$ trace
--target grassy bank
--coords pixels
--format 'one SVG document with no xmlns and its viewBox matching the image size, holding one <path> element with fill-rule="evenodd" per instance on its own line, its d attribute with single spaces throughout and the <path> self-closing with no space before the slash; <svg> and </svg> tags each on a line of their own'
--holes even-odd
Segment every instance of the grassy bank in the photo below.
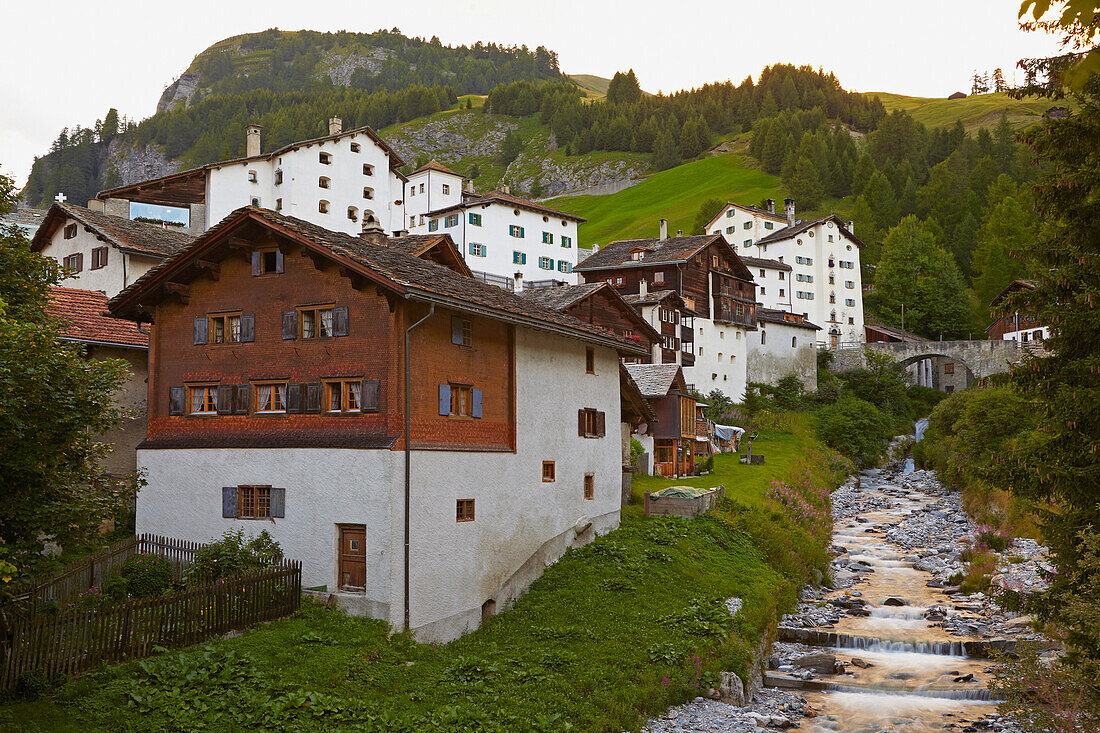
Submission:
<svg viewBox="0 0 1100 733">
<path fill-rule="evenodd" d="M 786 429 L 762 434 L 753 449 L 767 456 L 765 467 L 741 466 L 733 455 L 718 456 L 712 476 L 673 482 L 647 477 L 638 481 L 638 490 L 677 483 L 726 484 L 730 497 L 712 514 L 692 522 L 671 518 L 645 520 L 636 505 L 625 510 L 622 527 L 583 548 L 568 552 L 508 611 L 470 635 L 444 646 L 417 644 L 404 635 L 389 636 L 382 622 L 349 618 L 316 606 L 305 607 L 297 617 L 253 629 L 242 636 L 93 672 L 67 684 L 40 701 L 10 703 L 0 708 L 0 728 L 29 731 L 296 730 L 435 731 L 618 731 L 637 728 L 643 719 L 715 685 L 720 670 L 746 671 L 752 647 L 795 602 L 797 589 L 827 562 L 828 530 L 822 531 L 819 513 L 828 490 L 842 479 L 847 466 L 816 440 L 811 417 L 795 414 Z M 731 619 L 722 602 L 734 596 L 745 600 L 741 613 Z"/>
</svg>

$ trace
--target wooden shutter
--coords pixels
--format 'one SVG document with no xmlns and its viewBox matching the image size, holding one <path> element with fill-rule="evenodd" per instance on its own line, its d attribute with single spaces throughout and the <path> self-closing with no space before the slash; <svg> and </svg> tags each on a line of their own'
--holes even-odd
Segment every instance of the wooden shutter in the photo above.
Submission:
<svg viewBox="0 0 1100 733">
<path fill-rule="evenodd" d="M 169 415 L 183 415 L 184 411 L 185 392 L 185 388 L 181 386 L 169 387 Z"/>
<path fill-rule="evenodd" d="M 205 317 L 196 317 L 194 320 L 194 345 L 204 345 L 207 343 L 208 335 L 208 319 Z"/>
<path fill-rule="evenodd" d="M 275 251 L 276 266 L 275 271 L 278 275 L 284 272 L 284 256 L 280 249 Z"/>
<path fill-rule="evenodd" d="M 450 415 L 451 411 L 451 388 L 449 384 L 441 384 L 439 387 L 439 415 Z"/>
<path fill-rule="evenodd" d="M 249 414 L 251 405 L 250 404 L 251 390 L 250 385 L 245 384 L 235 386 L 235 414 L 241 415 L 245 415 Z"/>
<path fill-rule="evenodd" d="M 586 410 L 582 408 L 578 410 L 578 433 L 580 437 L 586 437 Z"/>
<path fill-rule="evenodd" d="M 241 342 L 254 342 L 254 338 L 255 318 L 254 314 L 249 313 L 240 315 L 240 338 Z"/>
<path fill-rule="evenodd" d="M 378 412 L 380 408 L 380 380 L 363 380 L 361 397 L 362 403 L 362 410 L 365 412 Z"/>
<path fill-rule="evenodd" d="M 282 338 L 285 340 L 291 340 L 296 339 L 297 333 L 297 311 L 285 311 L 282 315 Z"/>
<path fill-rule="evenodd" d="M 234 406 L 233 401 L 235 389 L 233 385 L 219 385 L 217 392 L 217 413 L 223 415 L 232 414 Z"/>
<path fill-rule="evenodd" d="M 281 518 L 285 517 L 285 488 L 270 488 L 270 515 L 274 518 Z"/>
<path fill-rule="evenodd" d="M 347 307 L 333 307 L 333 336 L 337 337 L 348 336 L 349 330 L 349 316 Z"/>
<path fill-rule="evenodd" d="M 292 383 L 287 385 L 286 404 L 286 413 L 301 413 L 301 392 L 302 385 L 296 383 Z"/>
<path fill-rule="evenodd" d="M 598 437 L 605 437 L 605 412 L 599 410 L 596 414 L 596 433 Z"/>
<path fill-rule="evenodd" d="M 457 345 L 463 345 L 463 319 L 456 316 L 452 316 L 451 321 L 451 343 Z"/>
<path fill-rule="evenodd" d="M 482 418 L 482 390 L 474 387 L 471 391 L 472 401 L 472 406 L 471 413 L 474 418 Z"/>
<path fill-rule="evenodd" d="M 306 385 L 306 411 L 310 413 L 319 413 L 321 410 L 322 396 L 322 387 L 321 383 L 310 383 Z"/>
<path fill-rule="evenodd" d="M 105 267 L 108 263 L 109 247 L 101 247 L 100 259 L 99 263 L 101 267 Z"/>
<path fill-rule="evenodd" d="M 76 255 L 76 271 L 80 273 L 83 269 L 83 255 L 84 254 L 80 253 Z"/>
<path fill-rule="evenodd" d="M 252 254 L 252 276 L 258 276 L 262 274 L 262 253 L 255 250 Z"/>
<path fill-rule="evenodd" d="M 236 518 L 238 509 L 237 505 L 238 491 L 237 487 L 234 486 L 222 487 L 222 514 L 223 518 Z"/>
</svg>

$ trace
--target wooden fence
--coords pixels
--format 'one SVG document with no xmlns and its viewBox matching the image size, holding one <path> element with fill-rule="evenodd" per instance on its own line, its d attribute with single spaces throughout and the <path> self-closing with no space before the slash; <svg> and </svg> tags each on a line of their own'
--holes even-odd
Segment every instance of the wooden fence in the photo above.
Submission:
<svg viewBox="0 0 1100 733">
<path fill-rule="evenodd" d="M 3 657 L 0 672 L 0 689 L 11 689 L 25 672 L 34 671 L 46 678 L 77 673 L 102 662 L 145 656 L 156 646 L 170 647 L 194 644 L 216 635 L 292 614 L 299 608 L 301 591 L 301 564 L 295 560 L 283 564 L 215 583 L 195 587 L 152 598 L 124 601 L 96 610 L 60 612 L 53 616 L 33 616 L 16 622 L 10 637 L 2 642 Z"/>
</svg>

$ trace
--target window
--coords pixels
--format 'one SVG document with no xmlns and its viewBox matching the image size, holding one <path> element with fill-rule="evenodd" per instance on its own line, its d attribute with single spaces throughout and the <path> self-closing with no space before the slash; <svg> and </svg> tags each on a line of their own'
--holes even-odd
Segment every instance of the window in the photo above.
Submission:
<svg viewBox="0 0 1100 733">
<path fill-rule="evenodd" d="M 761 343 L 762 345 L 766 344 L 766 332 L 763 330 L 761 330 Z"/>
<path fill-rule="evenodd" d="M 572 238 L 564 235 L 561 235 L 560 239 L 560 243 L 563 248 L 572 248 Z"/>
<path fill-rule="evenodd" d="M 592 408 L 581 408 L 578 412 L 578 433 L 580 437 L 589 438 L 599 438 L 604 437 L 605 431 L 605 413 Z"/>
<path fill-rule="evenodd" d="M 752 240 L 750 239 L 746 239 L 748 240 L 744 240 L 743 245 L 745 248 L 749 248 L 752 244 Z"/>
<path fill-rule="evenodd" d="M 451 385 L 451 415 L 462 416 L 468 417 L 472 416 L 472 388 L 467 385 Z"/>
<path fill-rule="evenodd" d="M 281 250 L 268 250 L 266 251 L 254 251 L 252 254 L 252 272 L 253 276 L 260 276 L 274 274 L 279 274 L 283 272 L 284 258 Z"/>
<path fill-rule="evenodd" d="M 954 374 L 954 363 L 945 363 L 944 366 L 944 374 Z"/>
<path fill-rule="evenodd" d="M 458 499 L 456 502 L 456 522 L 472 522 L 475 518 L 475 499 Z"/>
<path fill-rule="evenodd" d="M 425 184 L 421 183 L 420 185 L 419 183 L 419 193 L 424 195 L 425 191 Z"/>
<path fill-rule="evenodd" d="M 107 265 L 108 253 L 108 247 L 104 246 L 93 248 L 91 255 L 91 269 L 99 269 Z"/>
<path fill-rule="evenodd" d="M 217 398 L 218 394 L 218 390 L 217 385 L 198 385 L 188 386 L 188 414 L 197 415 L 211 415 L 217 413 L 218 402 Z"/>
<path fill-rule="evenodd" d="M 324 152 L 319 152 L 319 162 L 322 164 L 327 165 L 331 164 L 332 160 L 331 154 Z"/>
<path fill-rule="evenodd" d="M 854 317 L 849 317 L 848 320 L 848 324 L 850 325 L 854 325 Z"/>
<path fill-rule="evenodd" d="M 719 255 L 712 255 L 712 266 L 715 268 L 721 268 L 721 261 Z"/>
<path fill-rule="evenodd" d="M 772 222 L 765 222 L 764 225 L 765 229 L 766 229 L 770 230 L 774 228 L 774 223 Z"/>
<path fill-rule="evenodd" d="M 785 289 L 781 288 L 779 291 L 779 297 L 781 298 L 785 297 Z"/>
<path fill-rule="evenodd" d="M 572 272 L 572 264 L 565 260 L 559 260 L 557 266 L 558 271 L 562 273 L 568 274 Z"/>
<path fill-rule="evenodd" d="M 526 264 L 526 254 L 522 252 L 518 251 L 513 251 L 513 264 L 521 265 Z"/>
<path fill-rule="evenodd" d="M 254 412 L 259 413 L 286 413 L 287 382 L 278 383 L 256 384 L 255 389 L 255 399 Z"/>
<path fill-rule="evenodd" d="M 363 187 L 363 199 L 374 199 L 374 189 L 369 187 Z"/>
<path fill-rule="evenodd" d="M 855 286 L 854 281 L 845 281 L 845 287 L 849 289 L 854 289 Z"/>
<path fill-rule="evenodd" d="M 250 204 L 252 207 L 259 208 L 261 207 L 261 199 L 258 197 L 251 197 Z"/>
<path fill-rule="evenodd" d="M 62 263 L 66 274 L 70 276 L 78 273 L 82 271 L 82 267 L 83 255 L 78 253 L 67 256 L 64 258 Z"/>
<path fill-rule="evenodd" d="M 208 316 L 208 343 L 219 344 L 240 343 L 242 339 L 241 328 L 241 313 Z"/>
<path fill-rule="evenodd" d="M 643 250 L 636 249 L 630 252 L 630 257 L 632 261 L 639 261 L 643 259 L 645 254 Z"/>
<path fill-rule="evenodd" d="M 358 221 L 358 209 L 350 205 L 347 210 L 347 218 L 352 221 Z"/>
<path fill-rule="evenodd" d="M 276 169 L 274 176 L 274 181 L 275 185 L 281 185 L 283 181 L 283 173 L 281 169 Z"/>
<path fill-rule="evenodd" d="M 665 274 L 662 270 L 654 273 L 653 279 L 653 283 L 656 285 L 665 283 Z"/>
<path fill-rule="evenodd" d="M 745 221 L 743 224 L 743 229 L 747 230 L 752 228 L 752 222 L 750 221 Z"/>
<path fill-rule="evenodd" d="M 363 411 L 363 382 L 360 380 L 331 381 L 325 384 L 326 393 L 325 398 L 326 411 L 330 413 L 359 413 Z"/>
<path fill-rule="evenodd" d="M 64 239 L 74 239 L 77 235 L 78 228 L 76 223 L 72 223 L 65 226 L 63 234 Z"/>
<path fill-rule="evenodd" d="M 456 214 L 446 216 L 444 226 L 448 228 L 457 226 L 459 222 L 459 216 L 460 215 Z"/>
<path fill-rule="evenodd" d="M 281 211 L 282 207 L 282 198 L 277 198 L 276 201 L 276 208 L 275 206 L 276 211 Z"/>
<path fill-rule="evenodd" d="M 474 256 L 485 257 L 486 255 L 487 249 L 484 244 L 474 243 L 470 243 L 468 246 L 470 254 Z"/>
<path fill-rule="evenodd" d="M 547 244 L 553 244 L 553 233 L 543 231 L 542 234 L 542 243 Z"/>
<path fill-rule="evenodd" d="M 331 306 L 304 308 L 298 310 L 300 328 L 299 335 L 302 339 L 330 337 L 335 335 L 335 308 Z M 346 315 L 346 309 L 342 310 Z"/>
<path fill-rule="evenodd" d="M 520 238 L 524 238 L 524 228 L 520 226 L 516 225 L 509 225 L 509 232 L 512 237 Z"/>
<path fill-rule="evenodd" d="M 318 205 L 318 209 L 319 213 L 325 214 L 329 213 L 329 202 L 325 200 L 320 200 Z"/>
<path fill-rule="evenodd" d="M 542 461 L 542 479 L 544 483 L 548 483 L 554 480 L 554 461 Z"/>
<path fill-rule="evenodd" d="M 725 231 L 726 234 L 733 234 L 735 230 L 735 227 L 731 225 L 731 226 L 727 227 Z"/>
<path fill-rule="evenodd" d="M 828 240 L 829 242 L 833 242 L 834 240 L 833 235 L 831 234 L 828 235 Z"/>
<path fill-rule="evenodd" d="M 268 518 L 272 516 L 271 504 L 272 487 L 268 486 L 238 486 L 237 491 L 237 518 Z"/>
<path fill-rule="evenodd" d="M 429 220 L 428 224 L 428 228 L 429 232 L 433 232 L 439 230 L 439 218 Z"/>
<path fill-rule="evenodd" d="M 830 303 L 834 303 L 836 302 L 836 298 L 835 293 L 830 293 L 829 297 L 829 301 Z"/>
<path fill-rule="evenodd" d="M 765 295 L 766 293 L 766 289 L 763 285 L 759 288 L 759 292 L 761 295 Z"/>
<path fill-rule="evenodd" d="M 791 347 L 795 349 L 797 345 L 797 341 L 796 337 L 792 336 L 791 341 Z"/>
<path fill-rule="evenodd" d="M 855 305 L 855 300 L 853 299 L 845 299 L 845 305 L 849 307 L 854 307 Z"/>
<path fill-rule="evenodd" d="M 257 183 L 257 174 L 255 170 L 249 170 L 247 176 L 249 182 L 253 183 Z"/>
<path fill-rule="evenodd" d="M 590 347 L 586 348 L 585 362 L 586 374 L 595 374 L 595 362 L 594 349 Z"/>
<path fill-rule="evenodd" d="M 472 346 L 472 322 L 468 319 L 455 316 L 451 318 L 451 340 L 452 344 L 464 346 Z"/>
<path fill-rule="evenodd" d="M 359 143 L 354 142 L 350 143 L 350 151 L 354 153 L 359 153 L 361 149 Z"/>
<path fill-rule="evenodd" d="M 469 223 L 474 226 L 482 226 L 482 218 L 481 214 L 470 212 L 468 216 Z"/>
<path fill-rule="evenodd" d="M 364 163 L 362 169 L 363 175 L 369 176 L 373 176 L 374 172 L 374 169 L 372 165 Z M 411 193 L 415 194 L 415 190 Z"/>
<path fill-rule="evenodd" d="M 544 257 L 539 257 L 539 268 L 546 270 L 554 270 L 554 261 L 552 258 Z"/>
<path fill-rule="evenodd" d="M 584 475 L 583 486 L 583 495 L 585 500 L 594 500 L 594 475 L 590 473 Z"/>
<path fill-rule="evenodd" d="M 614 278 L 614 285 L 617 286 L 622 286 L 624 282 L 624 281 L 623 277 L 619 276 Z"/>
<path fill-rule="evenodd" d="M 442 192 L 445 196 L 450 194 L 450 185 L 448 184 L 442 184 Z"/>
</svg>

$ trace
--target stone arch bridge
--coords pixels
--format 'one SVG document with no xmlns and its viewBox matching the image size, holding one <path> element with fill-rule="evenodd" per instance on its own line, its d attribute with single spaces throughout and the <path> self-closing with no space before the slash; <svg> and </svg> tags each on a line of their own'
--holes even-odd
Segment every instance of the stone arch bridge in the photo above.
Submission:
<svg viewBox="0 0 1100 733">
<path fill-rule="evenodd" d="M 872 342 L 856 347 L 837 349 L 831 371 L 866 367 L 866 350 L 888 355 L 903 365 L 907 365 L 927 359 L 942 357 L 965 366 L 976 379 L 1009 371 L 1011 364 L 1020 360 L 1025 351 L 1015 340 L 961 340 L 949 341 Z"/>
</svg>

